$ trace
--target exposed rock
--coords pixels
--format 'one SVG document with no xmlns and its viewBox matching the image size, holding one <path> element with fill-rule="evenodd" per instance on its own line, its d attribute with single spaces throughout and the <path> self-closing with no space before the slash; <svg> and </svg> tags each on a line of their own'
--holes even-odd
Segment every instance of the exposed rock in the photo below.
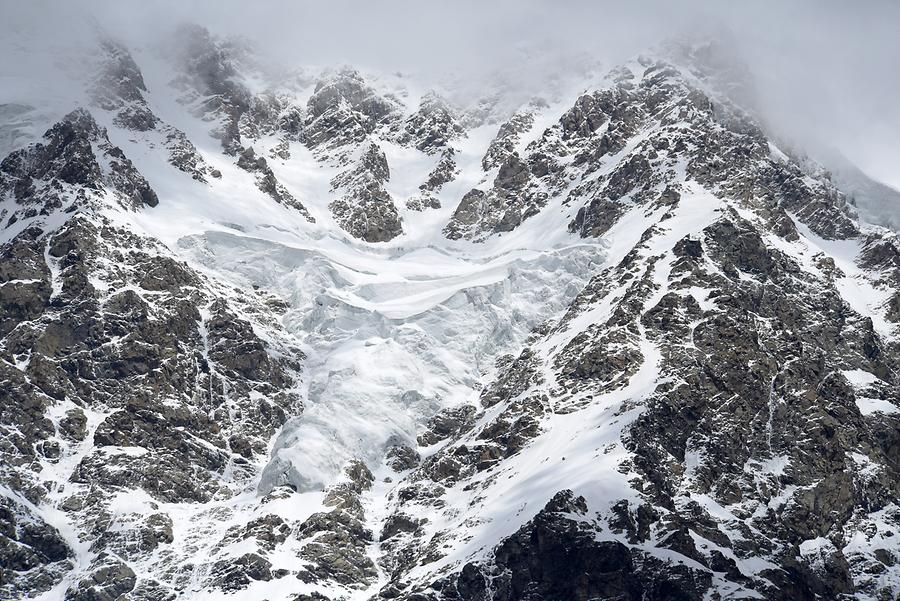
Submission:
<svg viewBox="0 0 900 601">
<path fill-rule="evenodd" d="M 238 167 L 256 175 L 257 187 L 278 203 L 297 209 L 310 223 L 315 221 L 304 205 L 291 194 L 276 178 L 265 157 L 256 155 L 255 151 L 251 146 L 240 151 L 237 163 Z"/>
<path fill-rule="evenodd" d="M 268 440 L 287 418 L 301 409 L 293 389 L 297 368 L 293 348 L 275 358 L 269 352 L 280 336 L 262 342 L 248 321 L 238 318 L 232 302 L 216 298 L 221 292 L 155 240 L 140 236 L 106 218 L 103 195 L 124 198 L 133 182 L 144 181 L 124 167 L 105 176 L 97 148 L 127 167 L 130 163 L 106 146 L 105 136 L 86 112 L 78 112 L 48 133 L 47 142 L 10 158 L 3 176 L 33 173 L 56 180 L 62 193 L 82 196 L 83 202 L 68 214 L 62 211 L 31 217 L 32 224 L 2 246 L 4 333 L 0 365 L 0 395 L 12 403 L 0 403 L 0 476 L 5 490 L 43 508 L 50 490 L 72 528 L 97 555 L 89 569 L 71 563 L 71 543 L 24 506 L 13 508 L 1 545 L 15 553 L 4 563 L 2 589 L 44 591 L 59 583 L 67 573 L 74 579 L 66 594 L 71 599 L 117 599 L 128 592 L 140 598 L 170 599 L 169 586 L 137 579 L 131 565 L 167 548 L 174 539 L 172 518 L 156 510 L 143 515 L 107 511 L 119 491 L 141 489 L 150 497 L 169 502 L 205 501 L 233 486 L 242 490 L 253 473 L 246 459 L 265 453 Z M 64 460 L 72 462 L 60 482 L 48 482 L 41 471 Z M 245 308 L 262 302 L 249 296 L 240 312 L 251 315 Z M 54 229 L 42 230 L 45 217 L 57 219 Z M 221 485 L 226 470 L 229 484 Z"/>
<path fill-rule="evenodd" d="M 429 446 L 465 431 L 473 425 L 476 408 L 470 405 L 463 406 L 446 409 L 431 419 L 426 426 L 425 430 L 418 438 L 418 444 L 425 446 Z"/>
<path fill-rule="evenodd" d="M 452 110 L 445 100 L 433 92 L 429 92 L 422 99 L 418 109 L 412 116 L 407 119 L 400 137 L 402 142 L 412 143 L 417 149 L 430 154 L 435 153 L 446 147 L 450 141 L 463 135 L 463 130 Z"/>
<path fill-rule="evenodd" d="M 420 460 L 418 452 L 414 449 L 404 445 L 394 445 L 387 450 L 386 455 L 388 465 L 396 472 L 402 472 L 413 468 L 417 466 Z"/>
<path fill-rule="evenodd" d="M 336 221 L 343 229 L 355 237 L 371 242 L 383 242 L 391 240 L 402 233 L 401 221 L 393 199 L 383 186 L 389 178 L 390 174 L 386 158 L 382 150 L 376 144 L 369 144 L 362 152 L 356 164 L 349 170 L 336 176 L 332 183 L 333 190 L 342 190 L 342 196 L 329 205 Z"/>
<path fill-rule="evenodd" d="M 464 195 L 458 206 L 454 212 L 451 220 L 444 230 L 445 234 L 449 239 L 454 240 L 462 238 L 467 234 L 468 230 L 478 222 L 482 213 L 487 197 L 486 193 L 482 190 L 478 189 L 473 189 Z"/>
<path fill-rule="evenodd" d="M 60 208 L 63 204 L 62 183 L 100 192 L 105 185 L 117 192 L 123 204 L 136 209 L 144 205 L 152 207 L 158 205 L 158 198 L 149 184 L 119 148 L 111 144 L 104 129 L 97 125 L 90 113 L 83 109 L 78 109 L 69 114 L 44 134 L 44 142 L 13 152 L 0 163 L 0 191 L 13 193 L 19 204 L 41 204 L 44 212 Z M 103 159 L 102 168 L 93 146 L 97 147 Z"/>
<path fill-rule="evenodd" d="M 26 505 L 16 503 L 5 496 L 0 502 L 0 591 L 12 594 L 17 586 L 22 590 L 44 591 L 56 584 L 71 567 L 69 560 L 74 554 L 57 529 L 48 524 L 29 510 Z"/>
<path fill-rule="evenodd" d="M 239 557 L 220 561 L 212 566 L 212 585 L 226 592 L 231 592 L 243 589 L 250 585 L 252 581 L 269 581 L 278 576 L 271 571 L 272 563 L 255 553 L 247 553 Z"/>
<path fill-rule="evenodd" d="M 346 67 L 318 83 L 307 104 L 307 119 L 304 131 L 304 139 L 309 148 L 332 147 L 361 142 L 380 125 L 388 122 L 396 117 L 398 106 L 396 102 L 380 95 L 367 84 L 359 73 Z"/>
<path fill-rule="evenodd" d="M 95 569 L 88 578 L 81 580 L 75 587 L 69 588 L 65 595 L 66 601 L 115 601 L 121 598 L 134 589 L 137 580 L 134 572 L 126 564 L 107 557 L 105 562 L 101 562 L 101 566 Z"/>
<path fill-rule="evenodd" d="M 304 546 L 301 552 L 301 558 L 310 563 L 309 567 L 299 572 L 297 577 L 306 582 L 315 582 L 321 580 L 333 580 L 341 584 L 355 588 L 361 588 L 370 583 L 377 574 L 375 566 L 366 554 L 366 546 L 372 539 L 372 534 L 364 526 L 360 520 L 339 509 L 331 512 L 314 514 L 300 528 L 298 534 L 301 538 L 314 537 L 312 541 Z"/>
<path fill-rule="evenodd" d="M 177 62 L 178 103 L 218 135 L 224 152 L 276 202 L 307 212 L 275 177 L 283 161 L 306 161 L 330 171 L 335 222 L 352 236 L 371 243 L 393 240 L 407 227 L 432 226 L 435 215 L 400 215 L 392 191 L 419 189 L 405 204 L 411 210 L 434 208 L 464 192 L 443 232 L 450 239 L 478 242 L 520 230 L 479 255 L 469 243 L 440 243 L 432 231 L 410 232 L 409 243 L 375 248 L 353 241 L 344 255 L 334 231 L 232 217 L 232 207 L 197 210 L 201 232 L 154 240 L 156 194 L 88 112 L 78 109 L 49 130 L 39 144 L 21 145 L 0 163 L 0 543 L 0 596 L 63 594 L 69 599 L 171 601 L 179 597 L 274 594 L 305 601 L 358 597 L 419 601 L 495 599 L 893 599 L 900 581 L 898 322 L 900 315 L 900 249 L 895 234 L 858 225 L 847 197 L 824 170 L 778 149 L 751 115 L 734 103 L 713 48 L 692 46 L 668 62 L 642 56 L 608 74 L 560 115 L 538 102 L 522 107 L 497 92 L 459 111 L 433 94 L 408 107 L 400 76 L 371 84 L 349 69 L 325 77 L 295 72 L 284 86 L 257 92 L 266 77 L 247 46 L 188 26 L 169 50 Z M 192 195 L 217 174 L 187 135 L 152 114 L 141 70 L 124 45 L 101 44 L 100 72 L 88 90 L 98 117 L 138 152 L 155 152 L 153 182 L 167 169 Z M 462 276 L 477 276 L 412 318 L 392 316 L 395 294 L 438 294 Z M 476 124 L 502 124 L 479 165 L 463 136 Z M 465 369 L 431 372 L 434 356 L 451 348 L 454 360 L 466 361 L 472 326 L 485 329 Z M 381 352 L 395 342 L 412 351 L 401 375 L 377 363 L 408 355 Z M 347 367 L 343 352 L 358 342 L 376 365 Z M 375 389 L 340 391 L 331 384 L 371 374 Z M 433 257 L 438 274 L 407 270 L 409 260 Z M 342 412 L 301 415 L 305 396 L 319 409 L 334 401 Z M 396 260 L 401 267 L 386 280 L 368 267 Z M 324 445 L 317 433 L 338 439 L 334 458 L 315 449 Z M 178 199 L 163 198 L 164 216 L 178 215 Z M 304 464 L 310 452 L 325 455 L 307 474 Z M 549 289 L 580 283 L 591 277 L 581 293 Z M 410 156 L 433 170 L 407 171 Z M 305 364 L 299 346 L 314 348 L 315 360 Z M 295 98 L 315 84 L 305 109 Z M 546 309 L 544 316 L 522 309 L 526 302 Z M 31 113 L 0 107 L 0 117 Z M 400 404 L 381 417 L 381 402 Z"/>
<path fill-rule="evenodd" d="M 666 565 L 641 554 L 616 541 L 597 541 L 594 531 L 580 523 L 566 518 L 563 512 L 572 511 L 571 505 L 562 507 L 556 497 L 533 520 L 493 549 L 489 563 L 482 565 L 467 563 L 458 574 L 433 584 L 431 588 L 439 590 L 446 599 L 577 599 L 610 598 L 627 600 L 702 599 L 711 579 L 707 573 L 681 566 Z"/>
<path fill-rule="evenodd" d="M 527 164 L 516 154 L 510 154 L 501 165 L 492 187 L 487 193 L 475 188 L 465 195 L 444 230 L 444 234 L 450 239 L 464 238 L 481 241 L 487 234 L 512 231 L 526 219 L 537 214 L 547 200 L 547 195 L 531 173 Z"/>
<path fill-rule="evenodd" d="M 501 125 L 497 134 L 489 146 L 482 160 L 482 166 L 485 171 L 498 167 L 510 156 L 515 153 L 515 148 L 522 134 L 532 128 L 534 121 L 534 112 L 530 110 L 524 110 L 518 112 L 507 121 Z"/>
<path fill-rule="evenodd" d="M 144 97 L 147 89 L 141 72 L 127 48 L 121 44 L 107 38 L 100 41 L 100 49 L 103 54 L 101 71 L 92 87 L 92 101 L 103 110 L 113 111 L 118 110 L 115 120 L 118 126 L 137 131 L 147 131 L 155 128 L 158 120 L 146 104 Z"/>
<path fill-rule="evenodd" d="M 400 514 L 393 514 L 386 521 L 381 533 L 379 541 L 384 541 L 400 533 L 411 533 L 416 531 L 419 527 L 419 522 L 407 516 Z"/>
<path fill-rule="evenodd" d="M 442 158 L 429 175 L 427 181 L 420 185 L 420 189 L 424 192 L 437 192 L 447 183 L 453 180 L 458 171 L 453 156 L 454 152 L 446 151 L 442 154 Z"/>
</svg>

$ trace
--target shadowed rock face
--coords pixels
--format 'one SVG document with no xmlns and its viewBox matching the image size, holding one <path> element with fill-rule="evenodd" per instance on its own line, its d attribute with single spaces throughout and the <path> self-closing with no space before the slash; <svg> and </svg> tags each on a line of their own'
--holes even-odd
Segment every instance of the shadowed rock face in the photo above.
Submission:
<svg viewBox="0 0 900 601">
<path fill-rule="evenodd" d="M 141 71 L 126 47 L 109 39 L 102 39 L 99 44 L 101 63 L 100 72 L 93 82 L 90 91 L 92 103 L 97 108 L 114 113 L 113 122 L 116 126 L 130 131 L 135 135 L 153 135 L 147 132 L 158 132 L 164 136 L 163 144 L 168 151 L 170 164 L 199 182 L 206 182 L 208 177 L 218 178 L 220 174 L 208 165 L 192 142 L 187 137 L 185 133 L 160 119 L 154 114 L 145 97 L 148 93 Z"/>
<path fill-rule="evenodd" d="M 508 156 L 514 153 L 516 144 L 520 141 L 521 135 L 531 129 L 534 123 L 534 110 L 525 109 L 516 113 L 507 121 L 501 125 L 496 136 L 489 146 L 482 160 L 482 167 L 486 171 L 499 166 Z"/>
<path fill-rule="evenodd" d="M 207 108 L 211 110 L 222 109 L 237 116 L 250 109 L 252 94 L 239 80 L 236 59 L 230 46 L 214 38 L 205 28 L 195 25 L 184 25 L 177 31 L 174 41 L 174 50 L 183 64 L 186 74 L 194 80 L 194 84 L 211 96 Z"/>
<path fill-rule="evenodd" d="M 132 208 L 138 208 L 144 205 L 151 207 L 158 205 L 158 197 L 149 184 L 119 148 L 111 144 L 104 129 L 98 126 L 89 112 L 82 108 L 69 114 L 44 134 L 43 141 L 12 153 L 0 162 L 0 185 L 5 192 L 11 192 L 20 205 L 35 205 L 43 203 L 46 212 L 62 206 L 61 185 L 68 185 L 98 191 L 107 185 L 120 194 L 120 198 Z M 98 161 L 101 157 L 104 162 L 103 168 Z"/>
<path fill-rule="evenodd" d="M 232 156 L 238 155 L 263 136 L 276 135 L 287 141 L 300 137 L 300 108 L 292 104 L 283 96 L 272 93 L 253 94 L 242 70 L 243 62 L 247 61 L 249 51 L 239 40 L 219 39 L 204 28 L 196 25 L 185 25 L 178 29 L 172 41 L 171 52 L 178 68 L 178 74 L 173 82 L 182 93 L 179 101 L 204 120 L 215 124 L 212 133 L 220 140 L 223 152 Z"/>
<path fill-rule="evenodd" d="M 104 56 L 104 62 L 100 73 L 94 82 L 91 92 L 93 103 L 103 109 L 109 111 L 118 111 L 115 118 L 115 124 L 134 131 L 146 131 L 154 129 L 159 121 L 147 105 L 144 96 L 147 90 L 141 71 L 125 47 L 109 39 L 101 40 L 100 47 Z"/>
<path fill-rule="evenodd" d="M 597 541 L 590 530 L 567 518 L 567 514 L 584 515 L 587 509 L 584 499 L 572 495 L 571 491 L 561 491 L 531 521 L 501 543 L 493 552 L 490 567 L 468 562 L 458 574 L 437 585 L 443 598 L 465 600 L 503 600 L 538 599 L 555 600 L 609 598 L 628 600 L 667 599 L 694 600 L 703 598 L 703 592 L 709 585 L 710 575 L 693 573 L 684 566 L 674 569 L 619 542 L 613 541 Z"/>
<path fill-rule="evenodd" d="M 0 582 L 5 583 L 19 581 L 23 590 L 43 591 L 51 587 L 63 572 L 72 568 L 71 558 L 73 554 L 65 540 L 55 528 L 5 497 L 0 504 L 0 557 L 3 561 L 0 570 Z M 30 573 L 26 578 L 19 579 L 21 573 Z"/>
</svg>

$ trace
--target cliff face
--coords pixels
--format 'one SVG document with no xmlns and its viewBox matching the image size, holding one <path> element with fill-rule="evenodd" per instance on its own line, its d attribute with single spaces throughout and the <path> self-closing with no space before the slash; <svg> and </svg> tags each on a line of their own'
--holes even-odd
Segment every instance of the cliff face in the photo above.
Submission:
<svg viewBox="0 0 900 601">
<path fill-rule="evenodd" d="M 628 599 L 892 599 L 900 590 L 900 241 L 892 231 L 859 222 L 838 177 L 778 150 L 756 118 L 719 91 L 724 76 L 691 51 L 642 57 L 616 68 L 577 97 L 531 102 L 496 119 L 504 102 L 492 92 L 471 106 L 453 105 L 438 93 L 399 95 L 396 81 L 345 69 L 261 90 L 244 50 L 195 27 L 180 30 L 164 60 L 101 40 L 97 71 L 42 137 L 18 145 L 0 165 L 0 591 L 11 598 L 156 600 L 182 598 L 483 600 Z M 20 130 L 41 99 L 22 98 L 17 110 L 0 110 L 0 128 Z"/>
</svg>

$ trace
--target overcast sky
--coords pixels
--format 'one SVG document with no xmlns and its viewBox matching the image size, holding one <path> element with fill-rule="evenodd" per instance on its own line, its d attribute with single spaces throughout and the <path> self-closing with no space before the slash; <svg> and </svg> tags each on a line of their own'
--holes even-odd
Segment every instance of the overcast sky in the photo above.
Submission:
<svg viewBox="0 0 900 601">
<path fill-rule="evenodd" d="M 684 1 L 668 1 L 461 0 L 434 2 L 424 0 L 338 1 L 237 1 L 231 0 L 142 2 L 119 0 L 68 2 L 0 0 L 3 11 L 0 30 L 29 24 L 49 35 L 73 35 L 72 14 L 88 11 L 110 32 L 134 43 L 152 43 L 181 21 L 195 21 L 218 33 L 244 35 L 286 64 L 352 64 L 367 68 L 435 74 L 452 72 L 473 81 L 497 69 L 508 71 L 527 85 L 539 86 L 542 78 L 574 66 L 571 57 L 583 53 L 612 65 L 672 35 L 723 28 L 729 30 L 733 42 L 757 80 L 756 92 L 767 122 L 809 148 L 833 146 L 874 177 L 900 188 L 900 2 L 881 0 L 842 2 L 828 0 Z M 528 59 L 523 61 L 523 49 L 529 49 Z"/>
</svg>

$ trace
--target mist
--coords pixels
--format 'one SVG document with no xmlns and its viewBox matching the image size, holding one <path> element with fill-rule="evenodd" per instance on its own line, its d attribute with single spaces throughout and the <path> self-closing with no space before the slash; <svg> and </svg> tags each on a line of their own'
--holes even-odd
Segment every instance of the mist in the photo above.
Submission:
<svg viewBox="0 0 900 601">
<path fill-rule="evenodd" d="M 142 2 L 106 0 L 59 3 L 42 0 L 25 4 L 4 0 L 0 35 L 11 39 L 25 31 L 46 38 L 48 47 L 72 43 L 95 27 L 132 46 L 160 44 L 179 23 L 195 21 L 219 35 L 245 37 L 267 61 L 285 68 L 349 64 L 361 69 L 414 74 L 419 81 L 436 82 L 451 76 L 477 93 L 486 81 L 501 77 L 524 96 L 540 90 L 549 79 L 571 79 L 584 87 L 583 73 L 597 66 L 608 68 L 671 37 L 716 35 L 728 42 L 751 73 L 754 105 L 771 132 L 827 164 L 828 157 L 843 156 L 870 176 L 900 190 L 900 73 L 895 65 L 900 52 L 900 4 L 886 1 L 847 3 L 833 1 L 687 2 L 646 1 L 630 3 L 613 2 L 517 0 L 436 2 L 401 0 L 378 2 L 298 2 L 278 1 Z M 0 59 L 0 76 L 16 70 L 2 55 Z"/>
</svg>

